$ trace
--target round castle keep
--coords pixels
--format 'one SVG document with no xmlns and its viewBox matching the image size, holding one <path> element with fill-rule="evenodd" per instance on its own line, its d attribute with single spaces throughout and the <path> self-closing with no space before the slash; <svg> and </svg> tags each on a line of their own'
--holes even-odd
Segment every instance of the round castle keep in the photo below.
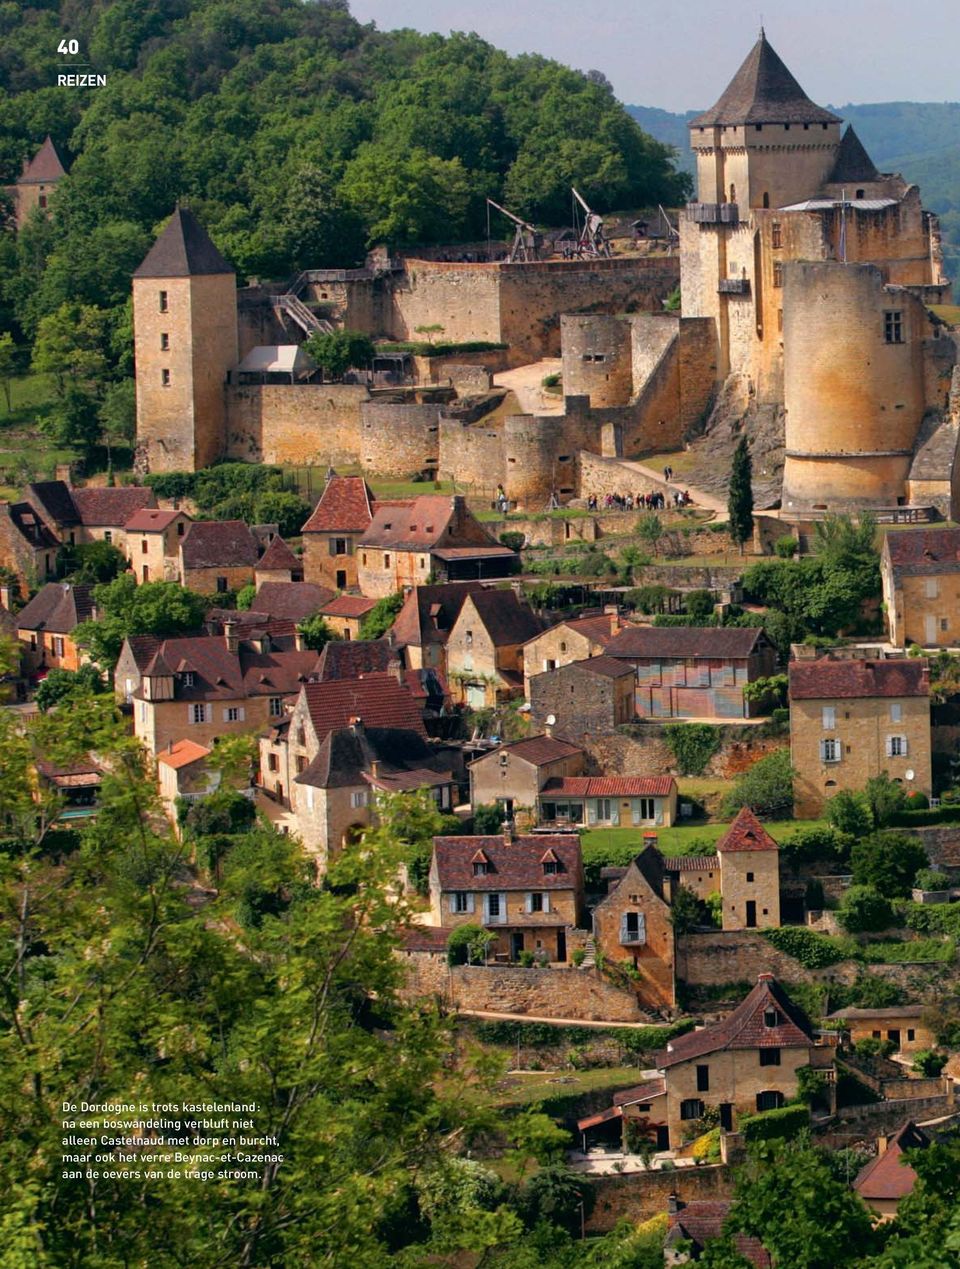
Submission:
<svg viewBox="0 0 960 1269">
<path fill-rule="evenodd" d="M 388 402 L 364 401 L 360 407 L 360 462 L 364 469 L 385 476 L 403 477 L 428 469 L 439 469 L 440 452 L 439 425 L 440 407 L 436 404 L 401 404 Z"/>
<path fill-rule="evenodd" d="M 562 365 L 564 394 L 588 396 L 593 408 L 625 405 L 630 401 L 633 389 L 632 346 L 632 328 L 629 319 L 622 316 L 593 314 L 561 316 Z"/>
<path fill-rule="evenodd" d="M 784 313 L 786 448 L 783 489 L 783 508 L 798 509 L 895 505 L 901 499 L 925 405 L 923 345 L 930 324 L 922 305 L 906 289 L 884 286 L 881 271 L 872 265 L 794 262 L 785 266 Z"/>
</svg>

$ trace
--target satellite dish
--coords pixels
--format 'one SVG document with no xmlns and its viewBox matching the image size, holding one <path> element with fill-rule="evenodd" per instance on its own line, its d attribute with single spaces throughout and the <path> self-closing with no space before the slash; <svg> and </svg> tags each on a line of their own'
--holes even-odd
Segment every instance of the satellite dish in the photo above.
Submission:
<svg viewBox="0 0 960 1269">
<path fill-rule="evenodd" d="M 555 715 L 551 713 L 546 718 L 546 725 L 550 726 L 555 725 L 556 721 Z"/>
<path fill-rule="evenodd" d="M 913 781 L 915 778 L 915 773 L 912 768 L 905 771 L 905 776 L 908 781 Z"/>
</svg>

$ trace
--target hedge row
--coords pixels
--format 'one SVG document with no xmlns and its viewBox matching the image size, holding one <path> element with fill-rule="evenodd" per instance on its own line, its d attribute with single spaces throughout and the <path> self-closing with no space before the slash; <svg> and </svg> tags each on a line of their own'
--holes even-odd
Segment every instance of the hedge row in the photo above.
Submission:
<svg viewBox="0 0 960 1269">
<path fill-rule="evenodd" d="M 693 1019 L 685 1019 L 669 1025 L 632 1028 L 591 1028 L 519 1021 L 480 1021 L 470 1024 L 478 1040 L 493 1044 L 514 1046 L 518 1043 L 531 1047 L 579 1046 L 604 1038 L 613 1039 L 629 1052 L 650 1052 L 664 1047 L 672 1039 L 691 1030 L 695 1024 Z"/>
<path fill-rule="evenodd" d="M 381 353 L 409 353 L 417 356 L 430 357 L 444 356 L 460 353 L 479 353 L 506 349 L 509 345 L 502 343 L 483 341 L 452 342 L 400 341 L 376 345 L 376 352 Z"/>
<path fill-rule="evenodd" d="M 893 826 L 909 827 L 933 826 L 938 824 L 955 823 L 960 823 L 960 805 L 942 805 L 938 808 L 925 808 L 914 810 L 905 809 L 896 813 L 891 822 Z"/>
<path fill-rule="evenodd" d="M 778 1138 L 791 1139 L 810 1125 L 810 1109 L 805 1104 L 793 1104 L 740 1119 L 740 1128 L 747 1143 Z"/>
</svg>

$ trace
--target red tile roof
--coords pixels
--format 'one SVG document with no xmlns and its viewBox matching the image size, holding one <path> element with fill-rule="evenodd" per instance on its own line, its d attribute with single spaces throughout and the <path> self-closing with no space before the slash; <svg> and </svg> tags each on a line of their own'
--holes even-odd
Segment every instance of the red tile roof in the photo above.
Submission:
<svg viewBox="0 0 960 1269">
<path fill-rule="evenodd" d="M 451 929 L 444 927 L 421 925 L 413 925 L 400 932 L 400 950 L 410 952 L 416 951 L 445 952 Z"/>
<path fill-rule="evenodd" d="M 557 631 L 564 628 L 605 646 L 614 638 L 614 624 L 618 619 L 611 614 L 599 614 L 562 621 L 553 626 L 547 627 L 541 634 Z M 537 635 L 534 639 L 541 637 Z"/>
<path fill-rule="evenodd" d="M 391 674 L 399 678 L 400 660 L 397 650 L 386 640 L 365 641 L 355 640 L 348 641 L 334 640 L 326 644 L 321 653 L 317 665 L 316 676 L 319 681 L 351 680 L 367 674 Z"/>
<path fill-rule="evenodd" d="M 664 867 L 666 871 L 708 871 L 719 866 L 719 857 L 715 854 L 703 856 L 673 856 L 664 860 Z"/>
<path fill-rule="evenodd" d="M 340 476 L 334 475 L 328 482 L 312 514 L 302 528 L 302 533 L 321 532 L 363 532 L 368 528 L 373 517 L 374 496 L 363 478 L 354 476 Z"/>
<path fill-rule="evenodd" d="M 732 1205 L 731 1200 L 695 1200 L 679 1204 L 680 1210 L 669 1215 L 669 1227 L 664 1247 L 671 1248 L 682 1242 L 693 1243 L 696 1259 L 707 1244 L 721 1235 Z M 739 1254 L 757 1269 L 770 1269 L 773 1259 L 759 1240 L 751 1236 L 737 1233 L 733 1235 L 734 1246 Z"/>
<path fill-rule="evenodd" d="M 268 615 L 274 619 L 300 622 L 320 611 L 333 593 L 329 588 L 314 583 L 269 581 L 261 583 L 248 611 Z M 262 567 L 262 559 L 257 568 Z"/>
<path fill-rule="evenodd" d="M 188 739 L 183 739 L 160 751 L 155 758 L 157 762 L 175 769 L 179 769 L 204 759 L 213 751 Z"/>
<path fill-rule="evenodd" d="M 571 666 L 588 673 L 610 678 L 619 678 L 634 673 L 633 667 L 626 661 L 607 654 L 603 654 L 598 656 L 584 659 L 570 663 Z"/>
<path fill-rule="evenodd" d="M 402 550 L 425 550 L 442 545 L 445 550 L 458 547 L 499 547 L 467 508 L 462 495 L 419 495 L 411 501 L 398 505 L 377 504 L 372 522 L 361 539 L 362 545 Z M 449 531 L 449 540 L 442 541 Z"/>
<path fill-rule="evenodd" d="M 624 627 L 607 645 L 607 654 L 612 657 L 665 659 L 686 658 L 730 659 L 739 660 L 748 658 L 756 649 L 763 637 L 763 631 L 757 627 L 659 627 L 631 625 Z"/>
<path fill-rule="evenodd" d="M 613 1101 L 614 1106 L 623 1106 L 636 1104 L 650 1100 L 665 1093 L 665 1080 L 661 1077 L 621 1091 L 614 1096 Z"/>
<path fill-rule="evenodd" d="M 938 528 L 934 529 L 915 529 L 886 533 L 884 549 L 889 556 L 895 575 L 934 575 L 960 572 L 960 528 Z"/>
<path fill-rule="evenodd" d="M 899 1200 L 912 1192 L 917 1180 L 917 1173 L 903 1157 L 903 1151 L 914 1149 L 925 1149 L 931 1144 L 929 1136 L 911 1121 L 907 1121 L 888 1142 L 886 1150 L 863 1167 L 853 1183 L 853 1189 L 866 1201 Z"/>
<path fill-rule="evenodd" d="M 739 812 L 727 831 L 721 836 L 716 845 L 716 852 L 778 851 L 778 844 L 767 832 L 751 810 L 744 806 Z"/>
<path fill-rule="evenodd" d="M 601 776 L 597 777 L 574 777 L 552 778 L 547 781 L 542 791 L 543 795 L 564 795 L 580 797 L 628 797 L 632 796 L 669 797 L 676 787 L 676 781 L 670 776 L 645 777 Z"/>
<path fill-rule="evenodd" d="M 137 510 L 156 506 L 156 498 L 151 488 L 128 486 L 124 487 L 91 487 L 71 489 L 72 498 L 81 524 L 92 527 L 124 527 Z"/>
<path fill-rule="evenodd" d="M 54 183 L 67 174 L 66 173 L 49 133 L 40 148 L 30 160 L 25 160 L 17 184 L 31 184 Z"/>
<path fill-rule="evenodd" d="M 272 540 L 257 563 L 256 568 L 264 571 L 293 570 L 302 570 L 302 563 L 283 539 L 278 534 Z"/>
<path fill-rule="evenodd" d="M 706 1054 L 727 1049 L 792 1048 L 812 1046 L 810 1025 L 804 1014 L 789 998 L 771 973 L 760 973 L 756 985 L 748 995 L 727 1017 L 717 1024 L 675 1038 L 655 1058 L 656 1067 L 661 1070 Z M 776 1010 L 777 1024 L 769 1027 L 764 1020 L 765 1011 Z"/>
<path fill-rule="evenodd" d="M 134 512 L 123 527 L 128 532 L 161 532 L 168 528 L 183 512 L 145 507 Z"/>
<path fill-rule="evenodd" d="M 422 737 L 426 736 L 421 710 L 409 690 L 392 674 L 374 673 L 358 678 L 304 684 L 304 692 L 310 717 L 319 738 L 333 729 L 347 727 L 352 719 L 360 718 L 366 728 L 401 729 L 413 731 Z"/>
<path fill-rule="evenodd" d="M 336 597 L 325 604 L 321 611 L 324 616 L 329 616 L 349 618 L 361 618 L 371 611 L 377 601 L 363 596 L 344 594 Z"/>
<path fill-rule="evenodd" d="M 259 557 L 259 547 L 256 539 L 245 522 L 241 520 L 197 521 L 190 525 L 181 543 L 181 552 L 185 569 L 225 567 L 255 567 Z"/>
<path fill-rule="evenodd" d="M 316 652 L 278 651 L 262 652 L 250 651 L 242 644 L 238 652 L 230 652 L 223 637 L 207 635 L 165 639 L 160 645 L 151 663 L 144 671 L 145 675 L 171 673 L 177 676 L 175 699 L 187 701 L 233 700 L 256 696 L 288 696 L 297 692 L 317 666 Z M 188 672 L 194 675 L 194 685 L 187 686 L 180 676 Z M 134 695 L 144 700 L 142 683 Z"/>
<path fill-rule="evenodd" d="M 534 765 L 539 766 L 584 753 L 580 747 L 547 735 L 539 735 L 500 746 L 476 758 L 470 765 L 488 760 L 492 757 L 506 752 Z"/>
<path fill-rule="evenodd" d="M 814 661 L 793 661 L 789 667 L 789 695 L 791 699 L 829 700 L 834 699 L 867 698 L 925 697 L 929 695 L 929 672 L 926 660 L 919 658 L 880 660 L 837 660 L 822 658 Z"/>
<path fill-rule="evenodd" d="M 434 856 L 441 891 L 495 891 L 520 889 L 565 890 L 582 888 L 582 864 L 579 837 L 574 834 L 546 834 L 530 836 L 519 836 L 506 843 L 502 835 L 434 837 Z M 474 875 L 473 860 L 479 851 L 491 867 L 485 875 Z M 544 855 L 552 851 L 561 871 L 549 873 L 544 871 Z"/>
</svg>

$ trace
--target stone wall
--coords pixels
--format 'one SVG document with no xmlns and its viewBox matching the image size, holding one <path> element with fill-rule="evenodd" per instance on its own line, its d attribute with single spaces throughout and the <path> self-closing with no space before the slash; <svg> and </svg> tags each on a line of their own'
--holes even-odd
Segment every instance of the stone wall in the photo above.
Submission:
<svg viewBox="0 0 960 1269">
<path fill-rule="evenodd" d="M 620 1175 L 590 1176 L 596 1192 L 596 1200 L 592 1214 L 586 1224 L 586 1232 L 599 1234 L 609 1231 L 621 1220 L 626 1219 L 633 1223 L 639 1223 L 666 1211 L 669 1196 L 674 1193 L 682 1202 L 729 1199 L 733 1193 L 733 1169 L 724 1165 L 707 1165 L 666 1172 L 657 1171 Z"/>
<path fill-rule="evenodd" d="M 407 259 L 405 272 L 390 279 L 385 317 L 389 325 L 388 335 L 401 340 L 415 340 L 421 337 L 415 333 L 416 326 L 443 325 L 443 340 L 453 342 L 481 341 L 502 342 L 500 307 L 500 265 L 464 264 Z"/>
<path fill-rule="evenodd" d="M 360 407 L 361 432 L 360 441 L 360 462 L 364 469 L 385 476 L 406 477 L 426 469 L 438 470 L 440 462 L 440 435 L 439 428 L 440 406 L 436 404 L 401 404 L 389 402 L 363 401 Z"/>
<path fill-rule="evenodd" d="M 598 769 L 609 775 L 619 775 L 675 772 L 676 760 L 666 738 L 666 727 L 655 722 L 621 728 L 615 732 L 606 734 L 597 733 L 589 738 L 588 750 Z M 709 778 L 734 779 L 761 758 L 786 747 L 786 737 L 765 735 L 759 727 L 717 724 L 717 731 L 721 738 L 721 746 L 710 760 L 703 774 Z"/>
<path fill-rule="evenodd" d="M 360 406 L 370 398 L 366 386 L 341 384 L 302 384 L 298 385 L 232 385 L 227 388 L 227 457 L 242 461 L 300 465 L 336 465 L 357 462 L 361 443 Z"/>
<path fill-rule="evenodd" d="M 618 988 L 606 981 L 598 971 L 569 968 L 532 969 L 514 966 L 447 966 L 445 952 L 401 951 L 397 952 L 408 971 L 404 994 L 411 998 L 438 997 L 449 1007 L 466 1012 L 491 1012 L 570 1020 L 607 1021 L 613 1023 L 650 1021 L 649 1016 L 642 1010 L 634 993 Z"/>
</svg>

